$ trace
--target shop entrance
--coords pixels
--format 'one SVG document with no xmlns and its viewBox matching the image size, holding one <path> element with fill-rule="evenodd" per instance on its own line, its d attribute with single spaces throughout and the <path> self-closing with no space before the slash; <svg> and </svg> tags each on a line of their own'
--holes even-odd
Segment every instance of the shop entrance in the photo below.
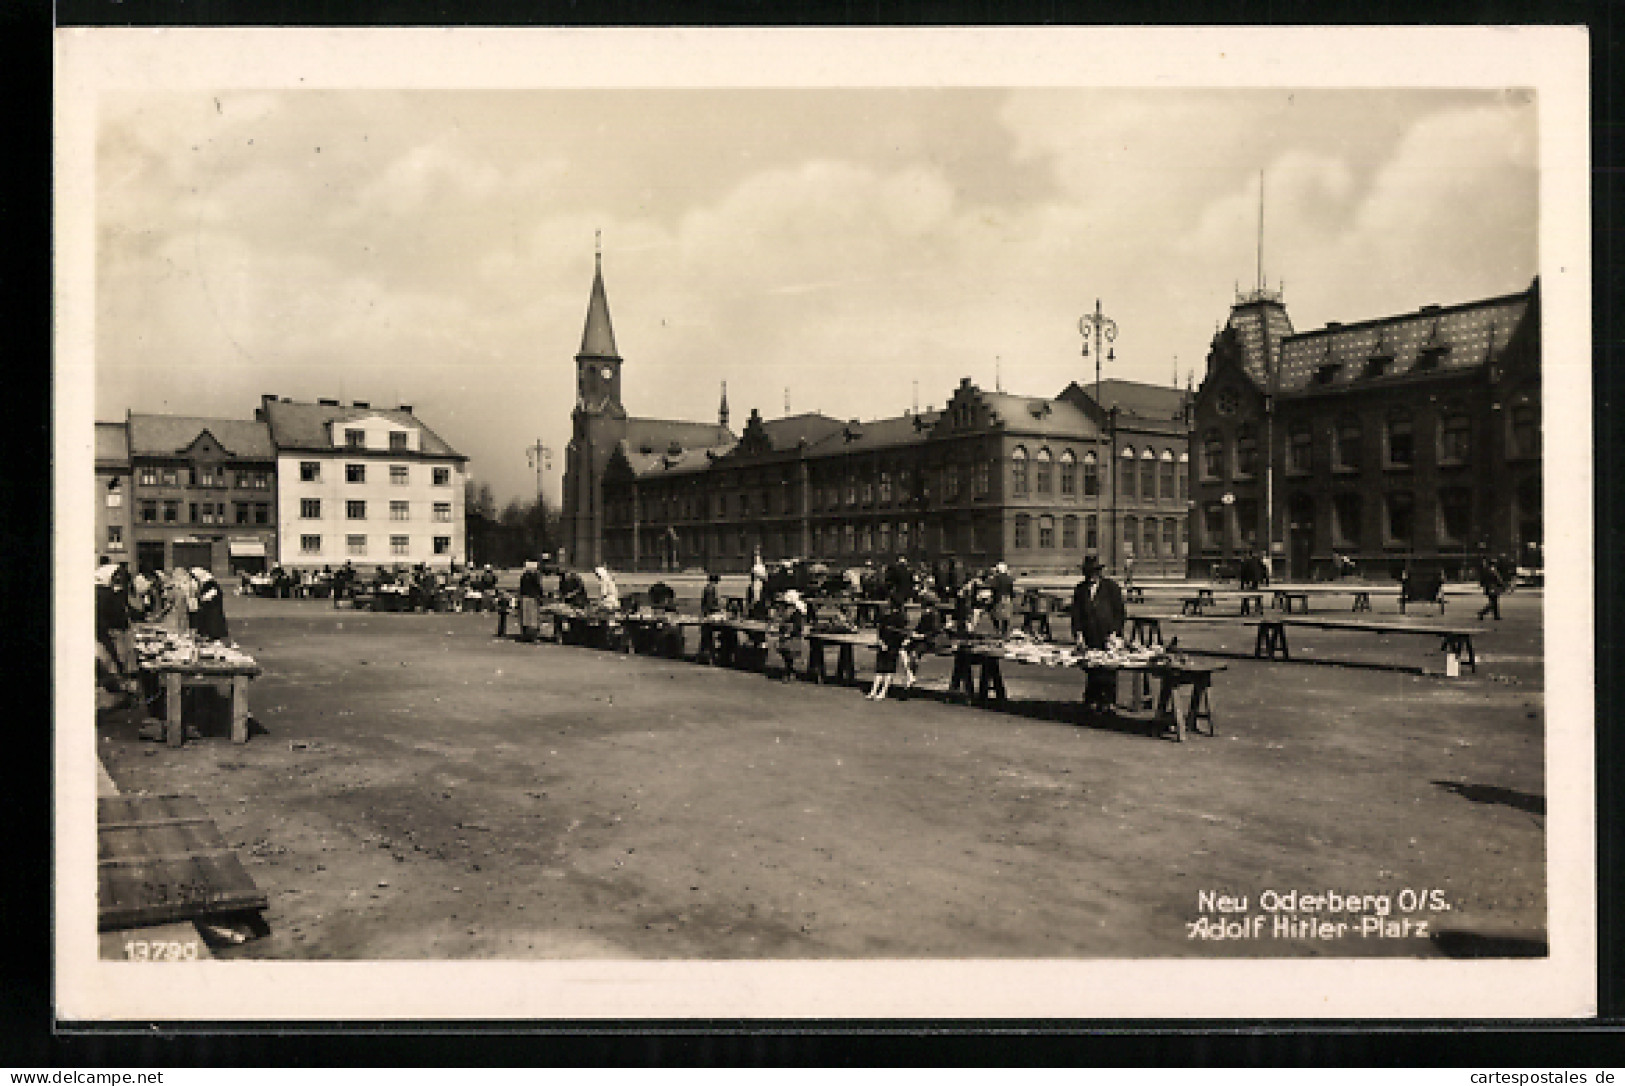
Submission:
<svg viewBox="0 0 1625 1086">
<path fill-rule="evenodd" d="M 172 544 L 172 568 L 185 568 L 200 567 L 212 570 L 212 544 L 205 542 L 183 542 L 177 541 Z"/>
</svg>

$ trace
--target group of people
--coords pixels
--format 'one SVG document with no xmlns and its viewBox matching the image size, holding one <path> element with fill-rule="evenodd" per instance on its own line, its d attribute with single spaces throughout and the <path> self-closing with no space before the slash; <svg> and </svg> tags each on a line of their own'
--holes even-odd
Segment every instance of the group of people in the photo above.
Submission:
<svg viewBox="0 0 1625 1086">
<path fill-rule="evenodd" d="M 517 609 L 521 640 L 534 641 L 539 636 L 542 604 L 548 597 L 540 561 L 527 559 L 521 572 L 517 596 Z M 560 568 L 557 574 L 557 598 L 562 604 L 585 610 L 592 602 L 586 583 L 579 573 L 569 568 Z M 598 587 L 598 606 L 610 610 L 619 610 L 621 605 L 620 591 L 612 573 L 605 567 L 599 566 L 593 571 Z M 508 608 L 500 609 L 497 636 L 506 636 Z M 494 589 L 495 581 L 493 574 L 491 584 Z"/>
<path fill-rule="evenodd" d="M 138 622 L 163 622 L 178 632 L 188 632 L 200 640 L 229 641 L 229 631 L 224 608 L 224 591 L 208 568 L 139 571 L 132 576 L 126 564 L 105 561 L 95 570 L 95 632 L 98 685 L 113 692 L 125 689 L 136 668 L 132 624 Z"/>
</svg>

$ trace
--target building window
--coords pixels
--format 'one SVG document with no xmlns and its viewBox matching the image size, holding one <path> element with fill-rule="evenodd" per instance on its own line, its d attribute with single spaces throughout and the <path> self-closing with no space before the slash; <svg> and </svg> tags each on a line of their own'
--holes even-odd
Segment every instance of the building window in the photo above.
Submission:
<svg viewBox="0 0 1625 1086">
<path fill-rule="evenodd" d="M 1085 497 L 1096 497 L 1100 491 L 1097 454 L 1091 450 L 1084 455 L 1083 462 L 1083 479 L 1084 487 L 1083 492 Z"/>
<path fill-rule="evenodd" d="M 254 507 L 255 517 L 255 523 L 259 525 L 265 525 L 269 523 L 270 517 L 270 507 L 269 503 L 256 503 Z"/>
<path fill-rule="evenodd" d="M 155 486 L 158 482 L 158 473 L 155 467 L 143 466 L 139 471 L 138 481 L 140 485 L 147 486 Z"/>
<path fill-rule="evenodd" d="M 1123 543 L 1123 552 L 1126 557 L 1133 558 L 1138 557 L 1139 531 L 1139 525 L 1138 518 L 1134 516 L 1125 516 L 1122 521 Z"/>
<path fill-rule="evenodd" d="M 1294 422 L 1289 431 L 1287 469 L 1289 473 L 1306 474 L 1312 472 L 1312 435 L 1309 425 L 1305 422 Z"/>
<path fill-rule="evenodd" d="M 1149 448 L 1142 453 L 1140 469 L 1141 500 L 1148 503 L 1157 501 L 1156 463 L 1155 454 Z"/>
<path fill-rule="evenodd" d="M 1011 453 L 1012 469 L 1011 475 L 1012 483 L 1012 492 L 1015 497 L 1025 497 L 1030 493 L 1029 480 L 1028 455 L 1024 447 L 1018 446 Z"/>
<path fill-rule="evenodd" d="M 178 521 L 179 509 L 179 503 L 176 501 L 166 501 L 164 504 L 164 512 L 163 519 L 165 523 L 175 523 Z"/>
<path fill-rule="evenodd" d="M 861 480 L 860 487 L 861 505 L 868 506 L 873 504 L 873 486 L 872 481 L 867 475 Z"/>
<path fill-rule="evenodd" d="M 1204 547 L 1218 549 L 1224 546 L 1226 537 L 1225 524 L 1225 506 L 1218 502 L 1211 502 L 1204 507 L 1202 525 Z"/>
<path fill-rule="evenodd" d="M 300 502 L 300 515 L 302 519 L 321 519 L 321 499 L 303 498 Z"/>
<path fill-rule="evenodd" d="M 1470 455 L 1471 431 L 1470 421 L 1466 413 L 1457 408 L 1446 408 L 1441 421 L 1439 443 L 1439 463 L 1444 464 L 1462 464 L 1468 461 Z"/>
<path fill-rule="evenodd" d="M 910 526 L 908 521 L 902 521 L 897 524 L 896 535 L 896 545 L 899 553 L 908 554 L 910 547 Z"/>
<path fill-rule="evenodd" d="M 408 451 L 408 433 L 401 431 L 393 431 L 389 433 L 389 447 L 391 451 Z"/>
<path fill-rule="evenodd" d="M 1072 498 L 1077 496 L 1077 466 L 1075 454 L 1068 448 L 1062 452 L 1060 459 L 1060 492 L 1062 497 Z"/>
<path fill-rule="evenodd" d="M 1163 520 L 1163 553 L 1169 557 L 1178 557 L 1177 542 L 1177 521 L 1174 517 Z"/>
<path fill-rule="evenodd" d="M 1363 465 L 1363 429 L 1360 419 L 1352 414 L 1343 414 L 1337 421 L 1335 432 L 1335 456 L 1334 467 L 1339 470 L 1350 471 L 1358 471 Z"/>
<path fill-rule="evenodd" d="M 433 553 L 436 555 L 448 555 L 451 551 L 451 537 L 447 536 L 435 536 L 433 539 Z"/>
<path fill-rule="evenodd" d="M 1025 514 L 1017 514 L 1014 519 L 1014 549 L 1021 550 L 1030 547 L 1030 517 Z"/>
<path fill-rule="evenodd" d="M 1385 500 L 1386 525 L 1385 540 L 1386 544 L 1392 546 L 1410 546 L 1414 540 L 1414 497 L 1409 491 L 1398 491 L 1387 494 Z"/>
<path fill-rule="evenodd" d="M 1045 447 L 1039 450 L 1035 457 L 1035 471 L 1034 486 L 1035 492 L 1039 495 L 1048 496 L 1052 491 L 1052 457 L 1049 449 Z"/>
<path fill-rule="evenodd" d="M 1085 517 L 1085 529 L 1086 533 L 1085 544 L 1085 551 L 1098 551 L 1099 543 L 1098 520 L 1097 515 L 1091 514 Z"/>
<path fill-rule="evenodd" d="M 363 464 L 346 464 L 345 469 L 347 483 L 364 483 L 366 478 L 366 466 Z"/>
<path fill-rule="evenodd" d="M 410 503 L 406 501 L 392 501 L 389 503 L 390 509 L 390 521 L 406 521 L 410 519 Z"/>
<path fill-rule="evenodd" d="M 143 501 L 141 504 L 141 521 L 144 523 L 156 523 L 158 518 L 157 503 L 154 501 Z"/>
<path fill-rule="evenodd" d="M 1241 543 L 1245 548 L 1256 549 L 1258 544 L 1258 504 L 1256 500 L 1249 499 L 1236 502 L 1235 506 L 1238 530 Z"/>
<path fill-rule="evenodd" d="M 124 550 L 122 526 L 118 525 L 109 525 L 107 529 L 107 549 L 112 550 Z"/>
<path fill-rule="evenodd" d="M 892 502 L 892 479 L 889 471 L 882 470 L 879 475 L 879 500 L 883 505 Z"/>
<path fill-rule="evenodd" d="M 432 481 L 433 485 L 449 485 L 451 480 L 451 469 L 446 467 L 436 467 L 432 469 Z"/>
<path fill-rule="evenodd" d="M 392 485 L 408 485 L 409 481 L 409 468 L 405 465 L 391 465 L 389 470 L 390 472 L 390 481 Z"/>
<path fill-rule="evenodd" d="M 1062 521 L 1062 548 L 1069 551 L 1077 549 L 1079 541 L 1078 536 L 1078 518 L 1074 515 L 1066 515 Z"/>
<path fill-rule="evenodd" d="M 1160 495 L 1163 502 L 1171 502 L 1176 500 L 1177 487 L 1176 478 L 1176 465 L 1173 454 L 1170 450 L 1165 450 L 1161 455 L 1161 478 Z"/>
<path fill-rule="evenodd" d="M 751 504 L 749 492 L 743 492 L 738 496 L 739 516 L 747 519 L 750 515 Z"/>
<path fill-rule="evenodd" d="M 165 468 L 162 473 L 162 481 L 164 486 L 174 486 L 178 485 L 179 479 L 177 471 L 172 468 Z"/>
<path fill-rule="evenodd" d="M 1521 459 L 1530 459 L 1541 456 L 1540 406 L 1521 401 L 1511 408 L 1511 457 Z"/>
<path fill-rule="evenodd" d="M 346 546 L 347 554 L 354 556 L 364 556 L 367 552 L 366 546 L 367 542 L 367 536 L 351 534 L 346 536 Z"/>
<path fill-rule="evenodd" d="M 958 463 L 950 461 L 944 468 L 944 498 L 949 501 L 955 501 L 959 499 L 960 480 Z"/>
<path fill-rule="evenodd" d="M 345 443 L 347 448 L 358 449 L 363 449 L 366 447 L 365 436 L 365 431 L 358 429 L 345 429 Z"/>
<path fill-rule="evenodd" d="M 448 502 L 435 502 L 433 508 L 433 516 L 435 521 L 440 522 L 450 522 L 452 519 L 452 503 Z"/>
<path fill-rule="evenodd" d="M 1045 515 L 1039 518 L 1038 544 L 1040 549 L 1055 549 L 1055 522 L 1053 516 Z"/>
<path fill-rule="evenodd" d="M 302 534 L 300 538 L 300 549 L 302 554 L 308 555 L 319 554 L 321 550 L 321 536 L 317 534 Z"/>
<path fill-rule="evenodd" d="M 1189 453 L 1182 453 L 1178 460 L 1177 477 L 1178 499 L 1182 504 L 1189 501 L 1189 478 Z"/>
<path fill-rule="evenodd" d="M 883 522 L 879 525 L 878 532 L 878 550 L 883 553 L 889 553 L 891 548 L 891 523 Z"/>
<path fill-rule="evenodd" d="M 1149 517 L 1144 520 L 1142 527 L 1142 557 L 1153 560 L 1157 555 L 1157 520 Z"/>
<path fill-rule="evenodd" d="M 1204 479 L 1217 480 L 1223 477 L 1224 450 L 1222 438 L 1217 428 L 1211 428 L 1204 433 L 1202 452 L 1202 475 Z"/>
<path fill-rule="evenodd" d="M 105 505 L 110 508 L 122 507 L 122 480 L 114 476 L 107 484 L 107 490 L 105 498 Z"/>
<path fill-rule="evenodd" d="M 1333 523 L 1333 539 L 1337 546 L 1359 548 L 1361 544 L 1362 533 L 1361 529 L 1363 510 L 1362 496 L 1357 493 L 1337 493 L 1332 499 Z"/>
<path fill-rule="evenodd" d="M 314 461 L 301 461 L 300 466 L 300 482 L 321 482 L 321 463 Z"/>
<path fill-rule="evenodd" d="M 973 466 L 973 475 L 972 482 L 974 497 L 985 498 L 991 494 L 991 482 L 992 466 L 990 462 L 984 459 L 976 462 Z"/>
<path fill-rule="evenodd" d="M 239 525 L 245 525 L 250 522 L 251 510 L 248 503 L 239 502 L 234 504 L 235 523 Z"/>
<path fill-rule="evenodd" d="M 198 503 L 188 503 L 188 523 L 200 523 L 199 508 Z"/>
<path fill-rule="evenodd" d="M 1118 500 L 1123 501 L 1134 500 L 1136 488 L 1136 463 L 1132 447 L 1124 447 L 1119 462 L 1118 487 Z"/>
<path fill-rule="evenodd" d="M 1444 543 L 1460 545 L 1466 543 L 1472 536 L 1472 494 L 1470 489 L 1462 487 L 1441 488 L 1438 495 L 1440 541 Z"/>
<path fill-rule="evenodd" d="M 1388 467 L 1407 468 L 1412 465 L 1414 448 L 1412 420 L 1409 411 L 1398 409 L 1389 413 L 1386 424 L 1386 463 Z"/>
<path fill-rule="evenodd" d="M 350 500 L 346 502 L 346 513 L 347 519 L 354 520 L 362 520 L 366 519 L 366 502 L 363 500 Z"/>
<path fill-rule="evenodd" d="M 854 525 L 848 524 L 844 526 L 843 539 L 843 553 L 848 554 L 852 554 L 856 552 L 856 530 Z"/>
<path fill-rule="evenodd" d="M 1258 464 L 1258 446 L 1256 426 L 1249 421 L 1237 427 L 1236 446 L 1236 473 L 1238 477 L 1252 477 L 1257 474 Z"/>
</svg>

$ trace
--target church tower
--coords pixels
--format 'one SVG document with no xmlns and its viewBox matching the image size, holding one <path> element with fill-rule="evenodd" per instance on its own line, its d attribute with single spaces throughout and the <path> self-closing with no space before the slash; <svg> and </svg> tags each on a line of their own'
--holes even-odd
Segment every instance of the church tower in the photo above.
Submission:
<svg viewBox="0 0 1625 1086">
<path fill-rule="evenodd" d="M 572 437 L 567 449 L 563 508 L 568 563 L 579 568 L 603 564 L 601 489 L 603 471 L 617 443 L 625 436 L 627 414 L 621 401 L 622 360 L 616 349 L 602 272 L 601 242 L 595 253 L 595 269 L 581 345 L 576 357 L 577 397 L 572 414 Z"/>
</svg>

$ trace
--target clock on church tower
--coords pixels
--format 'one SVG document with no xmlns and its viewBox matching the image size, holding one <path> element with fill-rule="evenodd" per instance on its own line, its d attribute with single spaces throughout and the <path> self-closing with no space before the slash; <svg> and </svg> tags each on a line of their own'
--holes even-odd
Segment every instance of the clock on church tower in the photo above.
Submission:
<svg viewBox="0 0 1625 1086">
<path fill-rule="evenodd" d="M 583 409 L 594 412 L 603 411 L 618 401 L 619 369 L 618 364 L 614 359 L 583 358 L 578 360 L 578 399 Z"/>
</svg>

